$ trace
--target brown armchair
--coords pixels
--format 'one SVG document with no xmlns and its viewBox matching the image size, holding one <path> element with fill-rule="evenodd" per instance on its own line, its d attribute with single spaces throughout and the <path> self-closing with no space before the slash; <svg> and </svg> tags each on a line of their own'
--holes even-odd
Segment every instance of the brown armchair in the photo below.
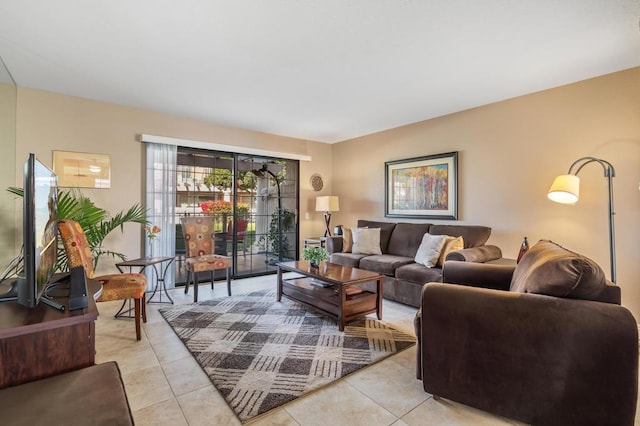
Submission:
<svg viewBox="0 0 640 426">
<path fill-rule="evenodd" d="M 540 241 L 523 258 L 518 266 L 495 265 L 453 261 L 445 263 L 443 283 L 428 283 L 423 287 L 421 308 L 415 322 L 418 341 L 417 374 L 426 392 L 500 415 L 533 424 L 634 425 L 638 387 L 638 331 L 636 321 L 630 312 L 620 305 L 620 288 L 605 280 L 603 271 L 590 260 L 548 241 Z"/>
</svg>

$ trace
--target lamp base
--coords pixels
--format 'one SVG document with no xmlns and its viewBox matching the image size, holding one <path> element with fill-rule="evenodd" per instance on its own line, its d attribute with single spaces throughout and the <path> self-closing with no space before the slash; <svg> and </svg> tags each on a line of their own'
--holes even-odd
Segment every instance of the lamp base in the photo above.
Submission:
<svg viewBox="0 0 640 426">
<path fill-rule="evenodd" d="M 331 213 L 329 212 L 325 212 L 324 216 L 325 220 L 325 224 L 326 228 L 324 235 L 324 237 L 329 237 L 331 236 L 330 227 Z"/>
</svg>

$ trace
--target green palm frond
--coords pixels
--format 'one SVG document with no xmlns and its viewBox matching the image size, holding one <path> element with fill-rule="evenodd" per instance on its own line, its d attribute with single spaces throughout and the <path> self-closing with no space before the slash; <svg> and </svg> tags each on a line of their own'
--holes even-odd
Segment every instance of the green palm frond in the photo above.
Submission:
<svg viewBox="0 0 640 426">
<path fill-rule="evenodd" d="M 8 187 L 7 190 L 8 192 L 20 197 L 22 197 L 24 194 L 23 188 L 13 187 Z"/>
<path fill-rule="evenodd" d="M 65 219 L 77 221 L 85 232 L 94 260 L 94 271 L 100 258 L 104 256 L 127 260 L 124 254 L 105 249 L 101 246 L 105 239 L 111 232 L 118 228 L 123 232 L 125 223 L 133 223 L 148 224 L 149 222 L 146 218 L 146 211 L 141 204 L 137 203 L 126 211 L 120 212 L 111 218 L 107 211 L 99 207 L 89 198 L 76 189 L 72 189 L 65 191 L 59 190 L 57 206 L 58 219 Z M 59 240 L 56 268 L 61 271 L 68 271 L 68 260 L 61 240 Z M 9 187 L 7 191 L 18 196 L 23 196 L 23 188 Z"/>
</svg>

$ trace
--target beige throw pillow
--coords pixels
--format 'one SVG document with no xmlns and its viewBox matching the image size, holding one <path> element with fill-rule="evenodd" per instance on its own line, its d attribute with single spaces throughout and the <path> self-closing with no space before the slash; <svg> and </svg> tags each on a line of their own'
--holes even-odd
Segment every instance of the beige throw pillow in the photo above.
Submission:
<svg viewBox="0 0 640 426">
<path fill-rule="evenodd" d="M 445 243 L 441 251 L 441 253 L 437 263 L 438 266 L 443 266 L 446 258 L 447 254 L 452 251 L 461 250 L 464 248 L 464 243 L 462 235 L 459 237 L 445 236 Z"/>
<path fill-rule="evenodd" d="M 343 227 L 342 229 L 343 233 L 342 238 L 343 236 L 343 241 L 342 252 L 351 252 L 352 250 L 353 243 L 352 230 L 351 228 Z"/>
<path fill-rule="evenodd" d="M 430 268 L 434 267 L 437 263 L 445 243 L 445 235 L 433 235 L 426 233 L 423 237 L 422 241 L 418 249 L 414 261 L 418 263 Z"/>
<path fill-rule="evenodd" d="M 356 228 L 352 230 L 353 244 L 352 249 L 352 253 L 357 254 L 363 254 L 378 255 L 382 254 L 380 246 L 380 228 Z"/>
</svg>

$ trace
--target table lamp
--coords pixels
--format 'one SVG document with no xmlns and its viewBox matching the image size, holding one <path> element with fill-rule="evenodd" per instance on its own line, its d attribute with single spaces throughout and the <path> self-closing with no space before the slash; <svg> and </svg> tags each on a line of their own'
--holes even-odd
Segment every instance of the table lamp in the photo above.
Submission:
<svg viewBox="0 0 640 426">
<path fill-rule="evenodd" d="M 339 211 L 339 200 L 338 196 L 317 196 L 316 199 L 316 211 L 321 211 L 325 212 L 324 214 L 326 230 L 325 231 L 324 237 L 331 236 L 330 227 L 331 212 Z"/>
</svg>

